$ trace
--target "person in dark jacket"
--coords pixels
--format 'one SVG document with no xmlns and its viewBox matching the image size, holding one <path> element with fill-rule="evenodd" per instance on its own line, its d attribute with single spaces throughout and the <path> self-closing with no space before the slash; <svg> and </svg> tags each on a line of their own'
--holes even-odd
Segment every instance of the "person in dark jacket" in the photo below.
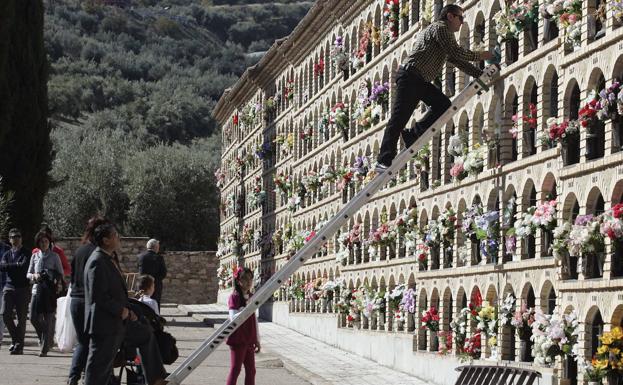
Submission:
<svg viewBox="0 0 623 385">
<path fill-rule="evenodd" d="M 471 61 L 490 60 L 494 56 L 489 52 L 474 52 L 460 46 L 456 41 L 454 33 L 459 31 L 464 22 L 463 9 L 455 4 L 448 4 L 441 9 L 438 19 L 416 35 L 414 47 L 405 62 L 399 68 L 396 75 L 396 90 L 390 118 L 384 133 L 375 171 L 382 174 L 392 163 L 397 151 L 397 145 L 401 135 L 406 147 L 410 147 L 451 105 L 449 98 L 439 89 L 431 83 L 441 72 L 444 62 L 449 61 L 469 75 L 477 78 L 482 74 L 481 70 L 470 63 Z M 420 100 L 430 106 L 430 112 L 410 130 L 404 129 Z"/>
<path fill-rule="evenodd" d="M 158 254 L 160 249 L 160 244 L 158 240 L 154 239 L 150 239 L 146 246 L 147 250 L 138 256 L 138 264 L 139 274 L 144 275 L 151 275 L 155 280 L 155 290 L 151 298 L 157 301 L 159 311 L 160 309 L 163 285 L 162 283 L 167 273 L 167 269 L 162 255 Z"/>
<path fill-rule="evenodd" d="M 67 383 L 69 385 L 77 385 L 85 368 L 88 355 L 89 343 L 90 339 L 89 334 L 85 332 L 84 327 L 85 304 L 84 289 L 84 267 L 89 257 L 96 248 L 94 237 L 94 231 L 98 226 L 110 222 L 100 216 L 96 216 L 89 219 L 82 238 L 82 244 L 75 252 L 71 264 L 71 293 L 70 310 L 74 326 L 77 336 L 77 344 L 73 352 L 72 362 Z"/>
<path fill-rule="evenodd" d="M 90 334 L 89 349 L 85 373 L 85 385 L 102 385 L 110 383 L 114 359 L 124 339 L 129 346 L 139 347 L 148 385 L 161 385 L 167 382 L 163 379 L 166 375 L 156 340 L 150 327 L 140 322 L 135 314 L 130 309 L 124 277 L 113 259 L 114 252 L 120 248 L 120 239 L 114 225 L 108 223 L 98 226 L 94 231 L 94 239 L 97 247 L 87 260 L 84 271 L 85 314 L 85 332 Z"/>
<path fill-rule="evenodd" d="M 11 249 L 5 252 L 0 258 L 0 272 L 6 273 L 6 281 L 2 292 L 3 298 L 3 305 L 0 310 L 6 327 L 11 337 L 12 344 L 9 350 L 11 355 L 19 355 L 23 354 L 24 339 L 26 326 L 26 320 L 30 291 L 27 273 L 29 267 L 31 254 L 27 249 L 22 246 L 22 241 L 20 229 L 14 228 L 9 231 L 9 238 L 11 245 Z M 17 313 L 17 325 L 14 321 L 14 312 Z"/>
</svg>

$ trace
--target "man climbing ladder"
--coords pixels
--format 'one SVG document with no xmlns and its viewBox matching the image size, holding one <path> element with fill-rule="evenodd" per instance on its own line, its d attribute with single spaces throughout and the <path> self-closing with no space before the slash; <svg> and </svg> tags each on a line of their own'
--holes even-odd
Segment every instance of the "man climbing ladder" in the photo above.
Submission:
<svg viewBox="0 0 623 385">
<path fill-rule="evenodd" d="M 357 211 L 371 200 L 373 195 L 382 187 L 426 144 L 450 121 L 453 115 L 475 95 L 488 90 L 488 86 L 499 71 L 497 65 L 490 65 L 449 104 L 438 115 L 437 119 L 418 137 L 414 138 L 407 148 L 398 154 L 386 168 L 374 178 L 330 220 L 278 271 L 248 300 L 246 307 L 231 320 L 227 320 L 187 358 L 181 364 L 167 379 L 169 385 L 179 385 L 199 365 L 234 331 L 265 302 L 272 297 L 274 292 L 310 258 L 322 248 L 323 244 L 343 226 Z M 396 135 L 395 149 L 398 140 Z"/>
<path fill-rule="evenodd" d="M 417 35 L 414 48 L 405 62 L 399 68 L 396 75 L 396 96 L 392 106 L 391 115 L 384 134 L 377 162 L 376 172 L 381 173 L 391 165 L 396 153 L 398 139 L 402 135 L 406 147 L 410 147 L 422 133 L 426 131 L 451 105 L 449 98 L 439 89 L 430 82 L 440 74 L 446 59 L 468 74 L 476 78 L 481 77 L 482 71 L 470 63 L 470 61 L 489 60 L 494 56 L 489 52 L 473 52 L 458 45 L 454 37 L 454 32 L 458 32 L 463 22 L 463 9 L 459 6 L 452 3 L 442 8 L 437 21 L 431 24 Z M 417 105 L 421 100 L 430 107 L 430 112 L 411 129 L 404 129 Z"/>
</svg>

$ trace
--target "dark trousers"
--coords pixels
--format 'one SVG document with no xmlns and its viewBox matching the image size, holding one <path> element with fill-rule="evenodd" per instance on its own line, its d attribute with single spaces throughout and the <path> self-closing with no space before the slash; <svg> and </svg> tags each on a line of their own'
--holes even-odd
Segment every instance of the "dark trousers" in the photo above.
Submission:
<svg viewBox="0 0 623 385">
<path fill-rule="evenodd" d="M 26 287 L 12 290 L 5 289 L 3 293 L 3 306 L 0 311 L 2 314 L 5 325 L 10 334 L 13 345 L 19 344 L 23 349 L 26 326 L 28 304 L 30 292 L 30 288 Z M 17 313 L 17 325 L 14 321 L 14 314 Z"/>
<path fill-rule="evenodd" d="M 86 366 L 89 348 L 90 337 L 88 333 L 85 333 L 84 324 L 84 315 L 85 313 L 84 309 L 85 305 L 84 298 L 71 298 L 70 305 L 70 311 L 73 323 L 77 336 L 77 344 L 73 352 L 71 368 L 69 374 L 70 379 L 74 378 L 79 379 Z"/>
<path fill-rule="evenodd" d="M 418 74 L 412 71 L 407 71 L 402 66 L 397 70 L 396 83 L 396 93 L 391 112 L 391 116 L 385 130 L 377 162 L 390 166 L 396 154 L 398 141 L 401 134 L 406 147 L 410 147 L 417 139 L 423 133 L 452 105 L 449 98 L 440 90 L 431 83 L 426 81 Z M 430 109 L 429 113 L 410 130 L 403 130 L 420 101 L 424 102 Z"/>
<path fill-rule="evenodd" d="M 114 359 L 124 339 L 124 333 L 122 329 L 118 334 L 95 334 L 90 336 L 88 356 L 85 372 L 85 385 L 107 385 L 112 375 Z"/>
<path fill-rule="evenodd" d="M 55 313 L 41 312 L 37 311 L 36 306 L 35 294 L 34 294 L 30 303 L 30 320 L 41 343 L 41 351 L 49 351 L 53 345 L 54 332 L 55 328 Z"/>
<path fill-rule="evenodd" d="M 231 365 L 229 374 L 227 380 L 226 385 L 236 385 L 238 377 L 241 371 L 243 364 L 245 368 L 245 385 L 255 385 L 255 376 L 256 372 L 254 355 L 255 357 L 255 349 L 253 345 L 248 346 L 242 345 L 244 346 L 230 346 L 230 353 Z"/>
</svg>

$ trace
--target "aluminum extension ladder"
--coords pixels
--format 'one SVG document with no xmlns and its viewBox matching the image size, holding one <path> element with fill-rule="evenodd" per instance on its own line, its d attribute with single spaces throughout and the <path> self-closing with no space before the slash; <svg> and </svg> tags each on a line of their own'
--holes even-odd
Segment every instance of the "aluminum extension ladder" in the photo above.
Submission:
<svg viewBox="0 0 623 385">
<path fill-rule="evenodd" d="M 490 64 L 484 70 L 483 74 L 468 85 L 453 101 L 449 109 L 412 145 L 398 154 L 389 168 L 375 177 L 328 222 L 320 229 L 314 237 L 307 243 L 250 298 L 246 307 L 231 320 L 227 320 L 207 339 L 176 369 L 166 379 L 170 385 L 179 385 L 189 375 L 233 332 L 279 289 L 281 285 L 303 265 L 305 261 L 319 251 L 324 243 L 334 234 L 363 206 L 371 200 L 372 196 L 404 167 L 407 163 L 417 152 L 421 148 L 440 132 L 458 110 L 463 106 L 475 95 L 489 90 L 488 86 L 499 71 L 499 67 L 495 64 Z"/>
</svg>

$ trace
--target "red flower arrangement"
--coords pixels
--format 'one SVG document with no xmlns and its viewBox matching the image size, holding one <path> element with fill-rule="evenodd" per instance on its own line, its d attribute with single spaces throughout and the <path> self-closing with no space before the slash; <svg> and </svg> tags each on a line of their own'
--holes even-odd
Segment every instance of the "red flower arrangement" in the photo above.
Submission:
<svg viewBox="0 0 623 385">
<path fill-rule="evenodd" d="M 482 298 L 480 292 L 480 291 L 477 290 L 472 297 L 470 302 L 468 306 L 472 317 L 476 317 L 478 314 L 482 307 Z"/>
<path fill-rule="evenodd" d="M 481 335 L 479 331 L 471 337 L 466 341 L 463 350 L 463 352 L 475 358 L 479 357 L 481 352 Z"/>
<path fill-rule="evenodd" d="M 612 209 L 613 213 L 613 217 L 617 219 L 623 219 L 623 203 L 617 203 Z"/>
<path fill-rule="evenodd" d="M 598 110 L 600 109 L 598 105 L 598 100 L 593 99 L 587 103 L 584 107 L 579 110 L 579 121 L 582 127 L 587 128 L 591 121 L 592 121 L 596 118 Z"/>
<path fill-rule="evenodd" d="M 529 128 L 537 128 L 537 109 L 535 104 L 529 103 L 529 110 L 528 114 L 521 116 L 517 114 L 512 116 L 513 125 L 510 131 L 514 139 L 516 139 L 519 131 L 519 122 L 520 120 L 527 124 Z"/>
<path fill-rule="evenodd" d="M 440 317 L 436 308 L 433 305 L 431 308 L 424 312 L 421 321 L 423 329 L 427 329 L 431 331 L 435 332 L 439 331 L 439 325 Z"/>
<path fill-rule="evenodd" d="M 323 74 L 325 66 L 324 60 L 321 58 L 318 62 L 314 64 L 314 70 L 313 68 L 314 74 L 314 76 L 317 77 Z"/>
<path fill-rule="evenodd" d="M 575 135 L 579 133 L 579 127 L 577 121 L 571 121 L 565 120 L 558 124 L 555 119 L 550 119 L 549 124 L 549 130 L 548 134 L 550 139 L 556 141 L 565 142 L 568 138 L 569 135 Z"/>
</svg>

